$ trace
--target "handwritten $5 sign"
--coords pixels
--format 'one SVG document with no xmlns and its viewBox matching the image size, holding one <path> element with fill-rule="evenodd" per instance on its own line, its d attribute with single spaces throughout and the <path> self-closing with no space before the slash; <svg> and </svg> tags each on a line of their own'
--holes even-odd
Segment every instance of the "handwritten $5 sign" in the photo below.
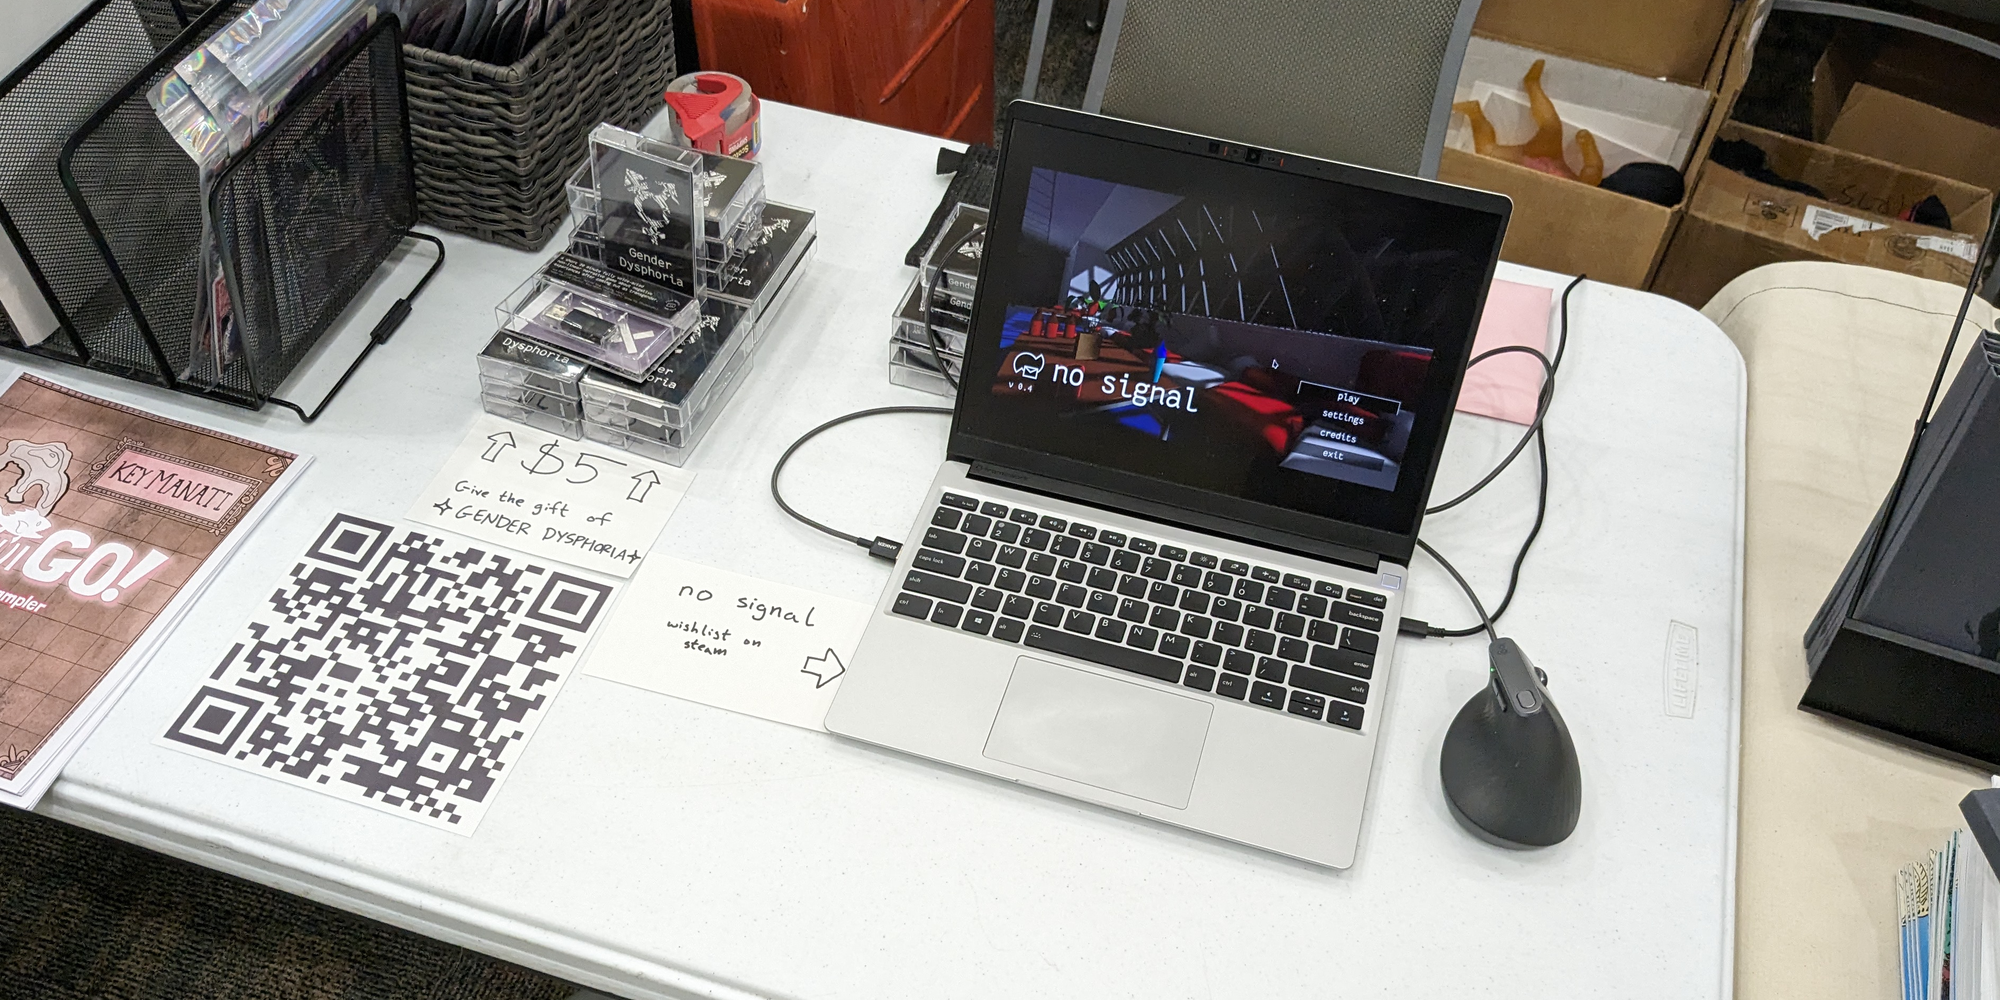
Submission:
<svg viewBox="0 0 2000 1000">
<path fill-rule="evenodd" d="M 548 559 L 620 578 L 631 578 L 693 480 L 692 474 L 587 441 L 578 442 L 483 413 L 409 511 L 410 520 Z"/>
</svg>

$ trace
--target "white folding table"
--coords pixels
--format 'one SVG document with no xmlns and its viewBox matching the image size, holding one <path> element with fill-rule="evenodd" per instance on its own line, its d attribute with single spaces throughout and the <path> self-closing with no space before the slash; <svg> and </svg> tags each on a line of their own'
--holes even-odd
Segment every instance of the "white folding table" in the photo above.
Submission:
<svg viewBox="0 0 2000 1000">
<path fill-rule="evenodd" d="M 1498 850 L 1468 836 L 1449 817 L 1436 774 L 1443 728 L 1486 678 L 1483 641 L 1410 640 L 1394 671 L 1357 865 L 1333 872 L 840 740 L 578 675 L 570 680 L 474 836 L 462 837 L 153 745 L 187 695 L 333 511 L 399 518 L 477 413 L 474 355 L 494 329 L 492 305 L 530 272 L 538 257 L 447 236 L 451 258 L 404 327 L 312 427 L 278 411 L 255 414 L 39 362 L 34 371 L 112 398 L 317 456 L 317 463 L 226 568 L 55 785 L 40 810 L 63 820 L 628 997 L 1458 997 L 1723 998 L 1731 989 L 1742 533 L 1744 374 L 1731 341 L 1693 310 L 1652 295 L 1594 284 L 1576 292 L 1571 341 L 1548 426 L 1553 481 L 1547 522 L 1503 626 L 1544 669 L 1579 747 L 1585 786 L 1582 824 L 1564 845 L 1532 853 Z M 945 186 L 931 171 L 939 140 L 766 102 L 764 159 L 771 196 L 819 210 L 819 255 L 690 467 L 699 475 L 656 550 L 872 602 L 889 567 L 784 518 L 765 493 L 772 461 L 801 431 L 863 406 L 937 401 L 886 380 L 890 316 L 913 273 L 901 263 Z M 809 446 L 786 475 L 788 498 L 856 533 L 902 535 L 944 447 L 945 417 L 896 415 L 841 428 Z M 1424 533 L 1494 601 L 1534 509 L 1531 453 L 1476 499 L 1425 524 Z M 1518 439 L 1520 427 L 1461 414 L 1454 421 L 1436 495 L 1469 486 Z M 1470 608 L 1434 564 L 1418 559 L 1407 613 L 1439 624 L 1470 624 Z M 426 263 L 419 250 L 382 278 L 353 316 L 370 317 Z M 1697 666 L 1677 671 L 1667 646 L 1674 622 L 1697 634 Z M 326 350 L 329 370 L 367 331 L 353 319 Z M 1507 265 L 1503 278 L 1560 287 L 1561 277 Z"/>
</svg>

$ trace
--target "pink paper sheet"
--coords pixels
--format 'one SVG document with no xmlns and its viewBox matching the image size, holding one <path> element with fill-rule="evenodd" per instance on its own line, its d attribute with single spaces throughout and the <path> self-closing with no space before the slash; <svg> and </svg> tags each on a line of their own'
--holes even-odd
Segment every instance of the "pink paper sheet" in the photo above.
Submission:
<svg viewBox="0 0 2000 1000">
<path fill-rule="evenodd" d="M 1508 354 L 1492 358 L 1467 370 L 1457 405 L 1459 411 L 1483 415 L 1524 425 L 1532 424 L 1545 370 L 1539 360 L 1525 354 Z M 1549 320 L 1553 294 L 1552 289 L 1494 279 L 1474 343 L 1473 358 L 1496 347 L 1518 344 L 1546 352 L 1549 339 Z"/>
</svg>

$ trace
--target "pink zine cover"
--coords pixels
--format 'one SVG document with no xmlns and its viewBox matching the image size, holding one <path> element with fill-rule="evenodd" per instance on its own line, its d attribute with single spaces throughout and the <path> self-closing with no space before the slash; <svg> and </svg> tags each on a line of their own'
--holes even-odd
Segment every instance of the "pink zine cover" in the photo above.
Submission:
<svg viewBox="0 0 2000 1000">
<path fill-rule="evenodd" d="M 0 792 L 26 779 L 30 760 L 47 746 L 159 615 L 296 459 L 294 454 L 145 413 L 24 374 L 0 392 Z"/>
<path fill-rule="evenodd" d="M 1541 362 L 1529 355 L 1515 353 L 1493 357 L 1467 370 L 1456 407 L 1459 411 L 1497 418 L 1526 426 L 1532 424 L 1545 372 Z M 1546 352 L 1549 342 L 1549 316 L 1554 293 L 1550 288 L 1495 279 L 1491 286 L 1472 351 L 1472 358 L 1499 346 L 1520 345 Z"/>
</svg>

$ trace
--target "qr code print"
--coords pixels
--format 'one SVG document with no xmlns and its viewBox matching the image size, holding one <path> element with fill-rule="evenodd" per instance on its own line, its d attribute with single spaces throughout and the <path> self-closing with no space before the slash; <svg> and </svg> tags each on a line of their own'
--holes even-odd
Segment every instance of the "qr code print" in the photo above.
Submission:
<svg viewBox="0 0 2000 1000">
<path fill-rule="evenodd" d="M 568 675 L 612 597 L 613 588 L 496 552 L 341 514 L 334 517 L 161 738 L 164 744 L 470 835 Z"/>
</svg>

